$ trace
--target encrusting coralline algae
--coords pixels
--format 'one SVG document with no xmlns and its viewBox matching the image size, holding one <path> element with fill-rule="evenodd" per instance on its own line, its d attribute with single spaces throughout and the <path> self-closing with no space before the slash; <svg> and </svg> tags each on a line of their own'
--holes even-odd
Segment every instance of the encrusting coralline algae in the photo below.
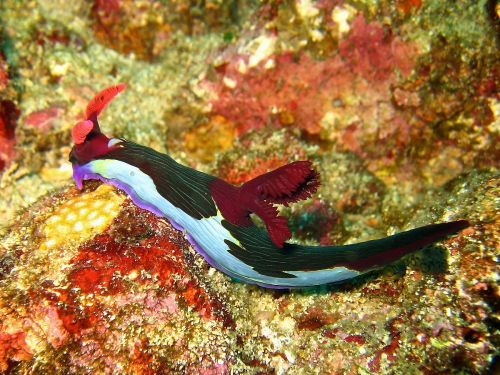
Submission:
<svg viewBox="0 0 500 375">
<path fill-rule="evenodd" d="M 402 0 L 386 3 L 367 1 L 294 1 L 234 2 L 208 1 L 196 6 L 184 1 L 18 1 L 6 0 L 0 6 L 0 170 L 0 371 L 47 373 L 110 372 L 139 373 L 434 373 L 443 372 L 486 373 L 495 369 L 492 360 L 498 353 L 498 295 L 496 253 L 498 246 L 498 132 L 499 126 L 498 7 L 493 0 L 450 2 Z M 67 158 L 71 145 L 71 129 L 96 91 L 118 82 L 127 82 L 129 90 L 101 116 L 104 132 L 129 139 L 169 154 L 183 163 L 238 184 L 294 160 L 311 160 L 321 173 L 322 185 L 310 200 L 284 208 L 295 242 L 342 244 L 378 238 L 429 223 L 467 218 L 473 225 L 458 235 L 404 259 L 395 265 L 345 285 L 302 291 L 269 291 L 233 281 L 206 264 L 180 232 L 165 221 L 137 207 L 119 191 L 92 182 L 81 193 L 70 184 L 71 170 Z"/>
</svg>

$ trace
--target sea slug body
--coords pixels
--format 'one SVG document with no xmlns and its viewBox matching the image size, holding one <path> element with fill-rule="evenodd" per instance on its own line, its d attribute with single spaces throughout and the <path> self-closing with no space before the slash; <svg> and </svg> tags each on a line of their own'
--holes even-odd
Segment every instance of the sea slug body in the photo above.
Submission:
<svg viewBox="0 0 500 375">
<path fill-rule="evenodd" d="M 230 184 L 218 178 L 179 164 L 169 156 L 127 140 L 108 137 L 101 132 L 97 118 L 106 105 L 119 93 L 125 89 L 124 83 L 108 88 L 97 94 L 87 107 L 85 120 L 75 124 L 72 133 L 74 146 L 70 154 L 70 160 L 73 166 L 73 176 L 78 188 L 82 188 L 83 180 L 96 179 L 115 186 L 127 193 L 136 205 L 167 219 L 179 230 L 184 230 L 188 239 L 199 253 L 214 267 L 232 277 L 245 282 L 271 288 L 290 288 L 305 287 L 344 281 L 386 265 L 411 252 L 415 251 L 469 226 L 466 220 L 428 225 L 380 239 L 343 246 L 305 246 L 286 242 L 291 236 L 286 219 L 278 215 L 275 204 L 288 204 L 311 196 L 319 185 L 319 175 L 308 161 L 297 161 L 255 178 L 238 187 Z M 260 217 L 266 226 L 266 231 L 257 227 L 250 218 L 251 212 Z"/>
</svg>

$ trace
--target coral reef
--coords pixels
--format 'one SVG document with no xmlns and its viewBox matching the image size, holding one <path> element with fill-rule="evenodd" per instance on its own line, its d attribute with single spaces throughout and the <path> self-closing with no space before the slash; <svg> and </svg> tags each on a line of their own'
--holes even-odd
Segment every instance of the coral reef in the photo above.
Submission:
<svg viewBox="0 0 500 375">
<path fill-rule="evenodd" d="M 154 215 L 135 206 L 120 193 L 96 183 L 87 184 L 82 194 L 73 189 L 42 200 L 20 217 L 2 242 L 0 308 L 3 319 L 0 331 L 2 354 L 0 361 L 3 370 L 20 371 L 35 367 L 39 372 L 122 371 L 130 373 L 149 371 L 156 372 L 283 372 L 318 371 L 334 368 L 341 372 L 363 371 L 378 372 L 438 372 L 453 368 L 468 372 L 482 372 L 487 369 L 497 342 L 495 300 L 498 296 L 494 256 L 498 239 L 498 224 L 494 204 L 498 191 L 498 174 L 482 173 L 459 178 L 449 186 L 450 196 L 435 192 L 431 205 L 423 207 L 410 225 L 432 218 L 442 220 L 450 215 L 467 216 L 475 225 L 460 235 L 408 259 L 400 265 L 344 286 L 300 292 L 275 292 L 236 283 L 208 266 L 190 246 L 182 234 Z M 78 229 L 63 242 L 53 240 L 64 233 L 54 232 L 54 223 L 67 217 Z M 448 270 L 435 270 L 440 257 L 444 257 Z M 82 204 L 91 199 L 94 209 L 87 211 Z M 91 227 L 94 231 L 91 240 L 86 233 Z"/>
<path fill-rule="evenodd" d="M 244 133 L 250 129 L 262 128 L 270 123 L 280 127 L 294 125 L 313 135 L 322 133 L 322 138 L 329 139 L 334 136 L 338 137 L 341 144 L 345 137 L 339 129 L 322 129 L 322 122 L 344 123 L 347 128 L 360 121 L 359 128 L 366 128 L 368 122 L 385 102 L 389 107 L 390 95 L 389 86 L 394 83 L 396 68 L 405 76 L 411 71 L 413 55 L 412 46 L 390 36 L 386 36 L 381 26 L 377 23 L 367 24 L 363 16 L 359 15 L 353 22 L 351 35 L 339 44 L 339 53 L 322 61 L 316 61 L 304 53 L 288 51 L 276 54 L 271 46 L 265 58 L 259 56 L 260 63 L 256 64 L 252 59 L 255 55 L 248 56 L 239 54 L 232 56 L 218 68 L 220 78 L 215 83 L 205 83 L 215 92 L 216 98 L 212 103 L 212 112 L 223 115 L 237 124 L 240 133 Z M 346 141 L 346 147 L 359 152 L 369 142 L 359 139 L 359 145 L 355 146 Z M 365 119 L 355 120 L 355 110 L 363 106 L 367 112 Z M 275 44 L 276 37 L 268 36 L 267 40 L 261 41 L 256 56 L 262 46 Z M 367 92 L 366 80 L 377 83 L 381 86 Z M 363 91 L 365 99 L 354 99 L 358 91 Z M 388 137 L 393 134 L 383 135 Z"/>
<path fill-rule="evenodd" d="M 12 86 L 11 75 L 13 74 L 10 68 L 5 54 L 2 50 L 7 49 L 8 42 L 0 29 L 0 46 L 4 46 L 0 51 L 0 175 L 15 156 L 15 152 L 14 148 L 16 140 L 15 131 L 20 113 L 19 109 L 16 103 L 16 93 Z"/>
<path fill-rule="evenodd" d="M 499 9 L 495 1 L 373 0 L 208 1 L 112 0 L 48 0 L 26 1 L 4 0 L 0 2 L 0 322 L 0 372 L 67 373 L 93 372 L 146 373 L 445 373 L 494 373 L 498 364 L 499 331 L 497 266 L 500 120 Z M 95 183 L 87 184 L 81 193 L 73 187 L 68 159 L 73 124 L 82 119 L 85 105 L 97 90 L 124 81 L 130 89 L 99 119 L 106 134 L 127 138 L 171 154 L 175 159 L 238 184 L 291 161 L 310 159 L 321 174 L 322 185 L 311 199 L 282 209 L 293 232 L 292 240 L 311 244 L 350 243 L 376 238 L 424 224 L 466 217 L 474 225 L 459 235 L 409 257 L 392 266 L 345 285 L 305 291 L 268 291 L 234 282 L 207 265 L 170 224 L 134 206 L 121 192 Z"/>
<path fill-rule="evenodd" d="M 205 362 L 199 363 L 191 358 L 197 351 L 187 346 L 195 343 L 188 338 L 200 334 L 197 330 L 202 329 L 204 337 L 211 336 L 209 326 L 234 327 L 234 322 L 226 310 L 225 304 L 196 278 L 185 262 L 193 255 L 183 254 L 188 248 L 188 244 L 181 234 L 168 224 L 137 208 L 130 202 L 123 203 L 124 197 L 105 185 L 92 184 L 82 195 L 73 191 L 42 203 L 37 221 L 44 223 L 29 241 L 39 247 L 35 252 L 20 248 L 12 238 L 6 240 L 6 244 L 14 244 L 17 256 L 25 259 L 22 269 L 2 270 L 18 281 L 15 289 L 2 289 L 2 308 L 8 314 L 2 324 L 2 344 L 4 349 L 0 363 L 5 371 L 9 361 L 25 361 L 49 355 L 50 351 L 71 348 L 71 354 L 60 361 L 39 362 L 45 371 L 61 371 L 65 368 L 73 372 L 88 368 L 90 358 L 103 358 L 92 365 L 95 371 L 106 368 L 125 369 L 131 365 L 141 371 L 147 367 L 158 371 L 186 363 L 185 368 L 203 368 Z M 26 298 L 31 301 L 21 309 L 3 304 L 9 294 L 13 302 Z M 117 332 L 127 332 L 128 339 L 108 335 L 111 329 Z M 48 262 L 50 269 L 41 273 L 40 262 Z M 2 260 L 14 254 L 9 252 L 2 255 Z M 17 320 L 21 315 L 25 317 L 26 324 Z M 114 345 L 123 342 L 122 350 Z M 45 207 L 51 207 L 50 212 L 45 212 Z M 174 334 L 161 336 L 161 332 Z M 151 351 L 153 347 L 165 349 Z"/>
<path fill-rule="evenodd" d="M 352 151 L 369 163 L 368 168 L 387 183 L 391 184 L 410 175 L 424 177 L 429 184 L 442 185 L 466 168 L 477 164 L 490 165 L 497 132 L 489 126 L 494 122 L 492 103 L 494 88 L 498 86 L 494 61 L 496 53 L 494 44 L 485 42 L 483 51 L 466 43 L 461 50 L 453 48 L 463 29 L 446 29 L 435 39 L 424 39 L 420 30 L 429 26 L 422 24 L 438 12 L 438 6 L 433 3 L 421 8 L 421 3 L 399 2 L 398 6 L 404 14 L 416 10 L 423 13 L 419 30 L 410 21 L 398 36 L 398 26 L 371 21 L 351 7 L 338 5 L 328 12 L 307 2 L 297 2 L 299 16 L 316 20 L 307 22 L 309 30 L 302 46 L 295 43 L 282 19 L 290 9 L 278 8 L 278 16 L 266 26 L 275 28 L 250 40 L 242 39 L 238 48 L 230 46 L 213 60 L 214 74 L 208 75 L 202 85 L 212 93 L 211 112 L 223 115 L 235 124 L 240 133 L 267 126 L 299 128 L 336 148 Z M 336 49 L 327 48 L 318 56 L 318 42 L 313 35 L 321 35 L 321 41 L 332 37 L 332 22 L 342 31 L 335 35 Z M 472 144 L 471 137 L 464 134 L 470 128 L 469 124 L 480 127 L 479 143 Z M 481 22 L 484 33 L 491 30 L 487 23 Z"/>
<path fill-rule="evenodd" d="M 119 0 L 94 0 L 90 11 L 93 22 L 93 30 L 97 39 L 102 43 L 124 54 L 132 53 L 139 59 L 150 61 L 155 59 L 167 48 L 175 43 L 175 34 L 182 33 L 189 35 L 198 35 L 213 31 L 225 30 L 237 22 L 248 5 L 246 1 L 210 1 L 197 3 L 182 1 L 175 1 L 169 2 L 154 0 L 141 1 Z"/>
</svg>

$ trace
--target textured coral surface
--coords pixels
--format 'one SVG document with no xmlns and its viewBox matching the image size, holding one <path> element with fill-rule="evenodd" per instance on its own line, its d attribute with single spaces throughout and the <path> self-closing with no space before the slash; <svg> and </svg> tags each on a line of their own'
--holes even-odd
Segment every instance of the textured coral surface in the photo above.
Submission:
<svg viewBox="0 0 500 375">
<path fill-rule="evenodd" d="M 498 373 L 499 324 L 498 253 L 499 244 L 500 76 L 500 7 L 495 0 L 424 1 L 322 0 L 208 1 L 112 0 L 4 0 L 0 2 L 0 373 L 187 373 L 191 374 L 380 373 Z M 312 198 L 282 209 L 297 242 L 312 244 L 354 243 L 430 223 L 467 217 L 473 225 L 461 233 L 384 269 L 346 284 L 301 291 L 272 291 L 237 283 L 209 266 L 168 222 L 134 206 L 122 192 L 96 182 L 86 183 L 82 192 L 73 187 L 68 156 L 71 146 L 70 128 L 84 116 L 84 108 L 95 92 L 120 81 L 129 87 L 101 116 L 103 132 L 165 151 L 181 162 L 238 184 L 294 160 L 310 159 L 321 174 L 322 184 Z"/>
</svg>

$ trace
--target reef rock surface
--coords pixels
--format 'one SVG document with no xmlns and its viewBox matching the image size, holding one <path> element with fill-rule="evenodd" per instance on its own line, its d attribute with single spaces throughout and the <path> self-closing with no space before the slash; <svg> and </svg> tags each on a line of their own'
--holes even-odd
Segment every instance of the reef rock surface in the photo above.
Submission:
<svg viewBox="0 0 500 375">
<path fill-rule="evenodd" d="M 499 323 L 498 254 L 499 242 L 500 134 L 500 6 L 493 0 L 404 0 L 390 1 L 356 0 L 223 1 L 97 0 L 1 0 L 0 5 L 0 372 L 27 373 L 191 373 L 195 374 L 320 373 L 498 373 Z M 291 161 L 310 159 L 321 174 L 322 184 L 312 199 L 283 208 L 296 241 L 312 244 L 352 243 L 377 238 L 425 224 L 463 218 L 473 225 L 454 237 L 405 258 L 401 262 L 347 284 L 302 291 L 271 291 L 233 281 L 209 266 L 168 222 L 134 206 L 122 192 L 95 182 L 87 182 L 82 192 L 74 187 L 68 155 L 71 148 L 71 127 L 82 118 L 85 106 L 97 91 L 119 82 L 126 82 L 129 89 L 109 106 L 100 118 L 103 131 L 168 153 L 178 161 L 238 184 Z"/>
<path fill-rule="evenodd" d="M 43 199 L 19 217 L 2 242 L 0 285 L 0 370 L 71 373 L 90 372 L 159 373 L 183 371 L 187 373 L 282 373 L 335 371 L 341 373 L 373 372 L 424 373 L 446 372 L 451 369 L 475 373 L 485 372 L 489 367 L 498 341 L 498 286 L 495 279 L 499 221 L 495 210 L 500 178 L 487 172 L 460 177 L 447 187 L 448 191 L 432 197 L 432 204 L 422 207 L 411 226 L 427 218 L 443 220 L 451 216 L 468 217 L 474 225 L 458 235 L 412 256 L 392 267 L 342 286 L 289 292 L 268 290 L 235 282 L 207 265 L 191 247 L 182 234 L 165 221 L 135 206 L 120 192 L 100 183 L 88 183 L 83 192 L 70 188 Z"/>
</svg>

